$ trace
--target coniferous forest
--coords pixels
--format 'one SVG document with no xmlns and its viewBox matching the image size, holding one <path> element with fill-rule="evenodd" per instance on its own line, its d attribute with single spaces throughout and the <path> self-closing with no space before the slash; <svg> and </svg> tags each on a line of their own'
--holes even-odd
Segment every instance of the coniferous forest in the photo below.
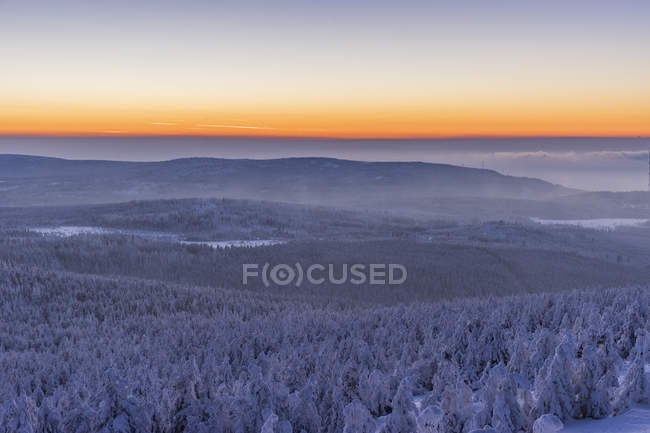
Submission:
<svg viewBox="0 0 650 433">
<path fill-rule="evenodd" d="M 604 419 L 649 402 L 650 294 L 642 261 L 644 242 L 630 243 L 645 231 L 601 232 L 576 228 L 548 229 L 531 224 L 498 221 L 464 224 L 370 213 L 245 201 L 193 200 L 152 202 L 72 208 L 7 208 L 2 212 L 0 250 L 0 432 L 249 432 L 408 433 L 494 431 L 501 433 L 557 431 L 552 427 L 574 419 Z M 240 265 L 245 261 L 350 263 L 364 259 L 378 263 L 405 262 L 411 273 L 404 287 L 330 284 L 293 287 L 242 286 Z M 272 246 L 215 248 L 198 241 L 232 237 L 235 232 L 239 237 L 263 234 L 284 242 Z M 51 226 L 113 228 L 105 232 L 54 234 L 33 228 Z M 593 245 L 607 245 L 602 254 L 593 254 Z"/>
</svg>

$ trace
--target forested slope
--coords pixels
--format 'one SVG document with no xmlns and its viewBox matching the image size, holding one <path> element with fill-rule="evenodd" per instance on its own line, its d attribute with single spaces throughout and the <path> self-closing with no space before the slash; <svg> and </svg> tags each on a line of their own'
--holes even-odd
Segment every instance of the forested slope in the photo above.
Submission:
<svg viewBox="0 0 650 433">
<path fill-rule="evenodd" d="M 389 304 L 397 302 L 407 303 L 467 296 L 496 295 L 564 290 L 576 287 L 589 288 L 639 284 L 647 281 L 648 268 L 583 256 L 573 252 L 559 251 L 514 245 L 503 247 L 462 245 L 418 242 L 414 240 L 336 241 L 305 240 L 270 246 L 216 249 L 203 245 L 188 244 L 126 235 L 80 235 L 64 238 L 17 231 L 0 235 L 0 260 L 43 268 L 118 277 L 127 276 L 200 286 L 263 291 L 293 295 L 309 295 L 321 298 Z M 244 286 L 242 280 L 242 267 L 244 263 L 263 265 L 291 264 L 300 263 L 305 270 L 312 264 L 332 265 L 337 279 L 349 272 L 351 264 L 389 263 L 402 264 L 407 270 L 409 278 L 400 286 L 364 284 L 358 285 L 340 285 L 327 282 L 315 285 L 305 281 L 299 288 L 293 285 L 265 287 L 261 278 L 252 279 Z"/>
<path fill-rule="evenodd" d="M 376 432 L 464 432 L 489 425 L 499 432 L 530 431 L 534 419 L 551 412 L 562 419 L 607 416 L 650 397 L 643 364 L 648 361 L 647 347 L 650 295 L 647 287 L 463 300 L 377 308 L 327 305 L 249 293 L 187 287 L 123 278 L 104 278 L 38 270 L 4 263 L 0 263 L 0 352 L 0 431 L 130 432 Z"/>
</svg>

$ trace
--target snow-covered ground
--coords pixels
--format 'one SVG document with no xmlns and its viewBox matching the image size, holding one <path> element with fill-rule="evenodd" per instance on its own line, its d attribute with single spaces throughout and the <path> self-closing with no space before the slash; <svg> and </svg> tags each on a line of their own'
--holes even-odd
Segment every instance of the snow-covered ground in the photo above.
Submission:
<svg viewBox="0 0 650 433">
<path fill-rule="evenodd" d="M 650 406 L 637 406 L 618 416 L 599 420 L 576 420 L 567 422 L 561 433 L 650 433 Z"/>
<path fill-rule="evenodd" d="M 648 223 L 649 220 L 645 219 L 625 218 L 605 218 L 593 219 L 571 220 L 560 220 L 536 218 L 534 217 L 530 219 L 536 223 L 544 225 L 566 225 L 577 226 L 585 228 L 600 230 L 612 230 L 621 227 L 628 227 L 639 226 Z"/>
<path fill-rule="evenodd" d="M 286 242 L 281 240 L 230 240 L 226 241 L 181 241 L 182 244 L 187 244 L 204 245 L 208 246 L 212 248 L 228 248 L 251 247 L 256 247 L 273 245 L 282 244 Z"/>
<path fill-rule="evenodd" d="M 205 245 L 214 248 L 228 248 L 251 247 L 256 247 L 282 244 L 286 242 L 282 240 L 236 240 L 214 241 L 188 241 L 180 240 L 178 235 L 172 233 L 160 232 L 131 230 L 86 226 L 60 226 L 56 227 L 40 227 L 30 228 L 29 230 L 36 233 L 49 236 L 68 237 L 78 235 L 93 235 L 122 234 L 140 236 L 149 238 L 166 239 L 184 244 L 193 245 Z"/>
<path fill-rule="evenodd" d="M 30 231 L 46 235 L 66 237 L 83 234 L 106 234 L 119 232 L 119 230 L 107 229 L 99 227 L 77 226 L 60 226 L 58 227 L 41 227 L 29 228 Z"/>
<path fill-rule="evenodd" d="M 172 233 L 141 230 L 120 229 L 92 226 L 58 226 L 56 227 L 38 227 L 30 228 L 27 230 L 37 233 L 50 236 L 69 237 L 79 235 L 97 235 L 118 234 L 139 236 L 151 238 L 160 238 L 177 239 L 178 235 Z"/>
</svg>

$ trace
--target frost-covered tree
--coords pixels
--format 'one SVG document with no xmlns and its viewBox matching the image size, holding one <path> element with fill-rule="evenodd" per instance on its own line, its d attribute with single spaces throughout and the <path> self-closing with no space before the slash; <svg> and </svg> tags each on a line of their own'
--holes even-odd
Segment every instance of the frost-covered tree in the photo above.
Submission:
<svg viewBox="0 0 650 433">
<path fill-rule="evenodd" d="M 51 402 L 54 399 L 47 398 L 42 401 L 38 414 L 38 426 L 35 433 L 62 433 L 62 419 L 61 415 Z"/>
<path fill-rule="evenodd" d="M 432 405 L 428 405 L 420 412 L 416 419 L 417 425 L 417 433 L 439 433 L 443 431 L 443 421 L 444 413 L 438 406 Z"/>
<path fill-rule="evenodd" d="M 299 431 L 304 430 L 310 432 L 316 432 L 321 430 L 321 425 L 322 421 L 316 405 L 314 401 L 314 393 L 313 386 L 308 382 L 300 391 L 291 395 L 289 399 L 290 413 L 290 417 L 293 428 Z"/>
<path fill-rule="evenodd" d="M 395 395 L 392 400 L 391 405 L 392 410 L 386 421 L 385 425 L 382 428 L 382 433 L 392 433 L 415 432 L 417 427 L 415 416 L 415 406 L 413 402 L 412 386 L 409 378 L 404 378 L 401 382 Z"/>
<path fill-rule="evenodd" d="M 497 396 L 495 400 L 492 416 L 491 425 L 497 432 L 504 433 L 510 431 L 516 432 L 524 429 L 528 423 L 520 405 L 518 399 L 518 387 L 517 382 L 512 374 L 505 374 L 502 379 Z"/>
<path fill-rule="evenodd" d="M 574 392 L 573 386 L 570 379 L 573 369 L 574 356 L 573 355 L 573 345 L 570 337 L 566 333 L 561 343 L 556 347 L 554 355 L 545 373 L 536 380 L 536 396 L 537 400 L 535 410 L 537 414 L 552 414 L 557 416 L 561 419 L 566 420 L 571 417 Z"/>
<path fill-rule="evenodd" d="M 293 429 L 290 423 L 286 420 L 279 420 L 278 416 L 274 413 L 271 410 L 266 411 L 264 421 L 261 427 L 260 433 L 293 433 Z"/>
<path fill-rule="evenodd" d="M 384 373 L 379 370 L 375 369 L 369 374 L 362 376 L 360 383 L 359 389 L 361 400 L 374 416 L 382 416 L 388 413 L 392 396 L 389 382 Z"/>
<path fill-rule="evenodd" d="M 37 419 L 37 409 L 31 398 L 24 394 L 19 396 L 5 401 L 0 412 L 0 432 L 5 433 L 36 433 L 38 428 Z"/>
<path fill-rule="evenodd" d="M 262 425 L 260 433 L 276 433 L 277 424 L 279 420 L 277 415 L 271 411 L 266 417 Z"/>
<path fill-rule="evenodd" d="M 573 418 L 580 418 L 590 417 L 596 419 L 603 418 L 609 415 L 611 411 L 609 388 L 607 385 L 607 380 L 601 381 L 603 371 L 608 369 L 602 366 L 595 349 L 590 343 L 583 350 L 572 380 L 574 388 Z"/>
<path fill-rule="evenodd" d="M 97 414 L 96 431 L 103 433 L 149 433 L 152 429 L 152 424 L 153 412 L 149 404 L 143 404 L 128 395 L 126 382 L 119 377 L 118 373 L 115 370 L 111 369 L 105 372 L 106 380 L 102 394 L 99 397 L 99 409 Z"/>
<path fill-rule="evenodd" d="M 471 389 L 467 385 L 461 378 L 458 378 L 455 383 L 449 385 L 445 390 L 442 396 L 440 407 L 444 413 L 442 421 L 443 431 L 467 432 L 471 428 L 473 411 L 473 401 Z"/>
<path fill-rule="evenodd" d="M 620 390 L 615 403 L 615 411 L 618 413 L 635 403 L 645 403 L 649 401 L 650 397 L 650 387 L 645 370 L 645 362 L 639 355 L 631 364 L 622 381 Z"/>
<path fill-rule="evenodd" d="M 374 433 L 376 430 L 376 421 L 365 406 L 358 400 L 355 400 L 346 406 L 344 410 L 345 425 L 343 429 L 343 433 Z"/>
</svg>

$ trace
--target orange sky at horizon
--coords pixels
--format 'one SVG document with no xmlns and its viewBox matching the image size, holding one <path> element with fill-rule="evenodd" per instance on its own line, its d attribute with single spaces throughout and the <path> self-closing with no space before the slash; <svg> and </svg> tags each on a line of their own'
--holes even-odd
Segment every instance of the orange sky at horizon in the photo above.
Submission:
<svg viewBox="0 0 650 433">
<path fill-rule="evenodd" d="M 0 0 L 0 39 L 11 42 L 0 45 L 0 135 L 103 136 L 155 136 L 159 135 L 366 138 L 534 137 L 627 137 L 650 136 L 650 57 L 646 53 L 650 38 L 650 2 L 634 0 L 624 6 L 605 1 L 491 2 L 468 0 L 467 4 L 431 1 L 287 2 L 156 2 L 156 7 L 125 0 L 106 2 L 23 0 Z"/>
<path fill-rule="evenodd" d="M 383 90 L 381 82 L 355 87 L 355 81 L 342 83 L 339 90 L 334 83 L 325 83 L 308 80 L 295 84 L 293 88 L 269 89 L 260 85 L 229 89 L 222 83 L 205 81 L 202 88 L 171 86 L 168 91 L 163 80 L 149 87 L 137 85 L 144 81 L 139 76 L 129 83 L 112 82 L 103 87 L 91 82 L 74 82 L 70 79 L 48 82 L 37 86 L 9 89 L 0 103 L 0 135 L 100 136 L 104 135 L 147 136 L 165 135 L 358 138 L 424 138 L 546 136 L 627 137 L 650 136 L 650 79 L 646 84 L 639 75 L 632 85 L 611 84 L 605 87 L 602 80 L 587 82 L 552 80 L 538 84 L 512 81 L 496 76 L 483 83 L 475 77 L 457 78 L 450 75 L 432 81 L 398 82 Z"/>
<path fill-rule="evenodd" d="M 43 107 L 6 110 L 0 111 L 0 135 L 79 136 L 216 136 L 346 138 L 450 138 L 473 137 L 625 137 L 650 136 L 650 103 L 648 107 L 619 107 L 607 110 L 596 106 L 578 109 L 562 107 L 507 107 L 491 110 L 478 108 L 435 109 L 431 107 L 422 107 L 370 110 L 366 107 L 329 108 L 305 110 L 298 113 L 286 110 L 273 112 L 255 111 L 222 113 L 217 110 L 112 108 L 99 109 L 54 107 L 50 110 Z"/>
</svg>

